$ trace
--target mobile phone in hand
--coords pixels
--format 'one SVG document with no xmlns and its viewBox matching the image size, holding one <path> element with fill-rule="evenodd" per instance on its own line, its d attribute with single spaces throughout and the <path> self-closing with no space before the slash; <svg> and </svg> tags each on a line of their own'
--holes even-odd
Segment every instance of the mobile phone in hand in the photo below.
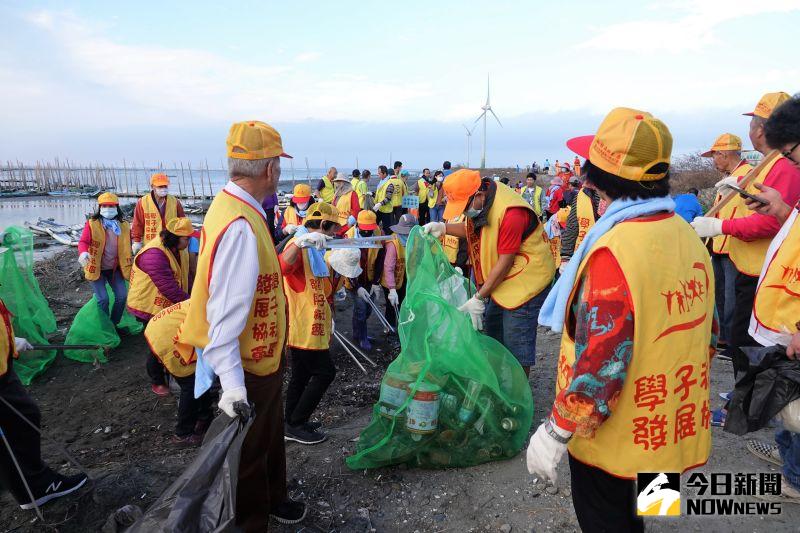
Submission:
<svg viewBox="0 0 800 533">
<path fill-rule="evenodd" d="M 727 184 L 725 186 L 737 192 L 741 197 L 749 199 L 757 202 L 763 205 L 768 205 L 768 202 L 766 202 L 760 198 L 747 192 L 743 189 L 735 185 Z"/>
</svg>

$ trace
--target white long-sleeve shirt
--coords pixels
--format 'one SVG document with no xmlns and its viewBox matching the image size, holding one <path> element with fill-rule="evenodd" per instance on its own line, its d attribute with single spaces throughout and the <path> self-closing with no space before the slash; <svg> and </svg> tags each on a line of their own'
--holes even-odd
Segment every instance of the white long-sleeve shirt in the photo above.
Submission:
<svg viewBox="0 0 800 533">
<path fill-rule="evenodd" d="M 239 338 L 247 322 L 253 297 L 256 289 L 259 270 L 259 262 L 256 235 L 246 220 L 240 219 L 232 223 L 220 238 L 214 258 L 214 264 L 209 285 L 209 297 L 206 311 L 209 328 L 208 334 L 209 342 L 203 351 L 203 357 L 219 377 L 223 391 L 244 386 L 244 376 L 239 347 Z M 227 182 L 224 190 L 249 204 L 261 214 L 266 216 L 261 204 L 242 188 L 232 182 Z"/>
</svg>

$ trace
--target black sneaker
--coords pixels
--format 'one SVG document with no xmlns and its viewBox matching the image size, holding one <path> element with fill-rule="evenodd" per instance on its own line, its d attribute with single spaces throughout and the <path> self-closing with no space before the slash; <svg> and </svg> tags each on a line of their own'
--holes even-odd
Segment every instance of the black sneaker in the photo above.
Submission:
<svg viewBox="0 0 800 533">
<path fill-rule="evenodd" d="M 36 501 L 23 504 L 20 504 L 21 509 L 28 510 L 36 507 L 41 506 L 49 501 L 71 493 L 77 490 L 85 484 L 88 478 L 85 474 L 82 473 L 70 476 L 64 476 L 59 474 L 55 474 L 49 479 L 48 484 L 37 487 L 32 485 L 31 490 Z"/>
<path fill-rule="evenodd" d="M 285 440 L 297 442 L 302 444 L 311 445 L 323 442 L 328 437 L 325 434 L 315 430 L 310 430 L 303 426 L 295 426 L 285 425 Z"/>
<path fill-rule="evenodd" d="M 272 510 L 270 514 L 277 522 L 284 524 L 296 524 L 304 520 L 307 514 L 307 507 L 305 503 L 288 500 L 287 501 L 278 505 L 276 509 Z"/>
<path fill-rule="evenodd" d="M 311 431 L 315 431 L 319 430 L 322 426 L 322 422 L 310 421 L 303 425 L 307 430 Z"/>
</svg>

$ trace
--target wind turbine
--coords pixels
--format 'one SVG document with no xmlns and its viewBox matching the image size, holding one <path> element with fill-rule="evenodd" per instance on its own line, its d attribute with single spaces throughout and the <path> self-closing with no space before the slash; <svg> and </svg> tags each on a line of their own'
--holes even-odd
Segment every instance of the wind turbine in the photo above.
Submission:
<svg viewBox="0 0 800 533">
<path fill-rule="evenodd" d="M 497 116 L 492 109 L 490 103 L 489 78 L 487 74 L 487 95 L 486 104 L 480 108 L 484 110 L 479 117 L 475 120 L 475 124 L 483 118 L 483 146 L 481 162 L 481 169 L 485 169 L 486 151 L 486 143 L 487 121 L 487 113 L 491 113 L 502 128 L 502 124 Z"/>
<path fill-rule="evenodd" d="M 466 125 L 462 124 L 462 125 L 466 131 L 467 155 L 466 165 L 468 169 L 470 165 L 471 143 L 471 137 L 474 131 L 477 126 L 475 124 L 471 130 Z"/>
</svg>

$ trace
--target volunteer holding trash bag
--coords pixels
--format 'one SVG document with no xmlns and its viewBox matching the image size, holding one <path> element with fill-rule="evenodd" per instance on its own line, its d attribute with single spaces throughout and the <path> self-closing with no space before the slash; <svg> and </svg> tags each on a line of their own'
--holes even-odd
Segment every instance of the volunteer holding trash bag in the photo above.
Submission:
<svg viewBox="0 0 800 533">
<path fill-rule="evenodd" d="M 470 314 L 474 327 L 501 342 L 517 359 L 527 374 L 535 363 L 536 327 L 539 312 L 554 274 L 555 267 L 548 240 L 538 219 L 530 205 L 506 185 L 481 177 L 478 171 L 463 169 L 450 173 L 442 186 L 448 201 L 443 216 L 447 221 L 464 213 L 467 217 L 464 223 L 431 222 L 423 226 L 423 231 L 438 238 L 446 234 L 467 239 L 468 252 L 479 290 L 459 309 Z"/>
<path fill-rule="evenodd" d="M 130 224 L 124 220 L 116 194 L 105 192 L 98 197 L 98 210 L 86 222 L 81 235 L 78 246 L 79 255 L 78 262 L 83 267 L 85 279 L 90 282 L 99 308 L 104 314 L 109 315 L 111 321 L 115 326 L 119 324 L 126 307 L 127 291 L 126 280 L 129 279 L 132 264 L 131 233 Z M 109 300 L 106 285 L 110 286 L 114 295 L 114 304 L 109 314 Z"/>
<path fill-rule="evenodd" d="M 139 199 L 134 210 L 133 221 L 131 231 L 132 247 L 134 255 L 150 241 L 157 238 L 168 222 L 174 218 L 186 216 L 181 202 L 174 196 L 169 194 L 169 177 L 163 173 L 155 173 L 150 178 L 151 191 Z"/>
</svg>

